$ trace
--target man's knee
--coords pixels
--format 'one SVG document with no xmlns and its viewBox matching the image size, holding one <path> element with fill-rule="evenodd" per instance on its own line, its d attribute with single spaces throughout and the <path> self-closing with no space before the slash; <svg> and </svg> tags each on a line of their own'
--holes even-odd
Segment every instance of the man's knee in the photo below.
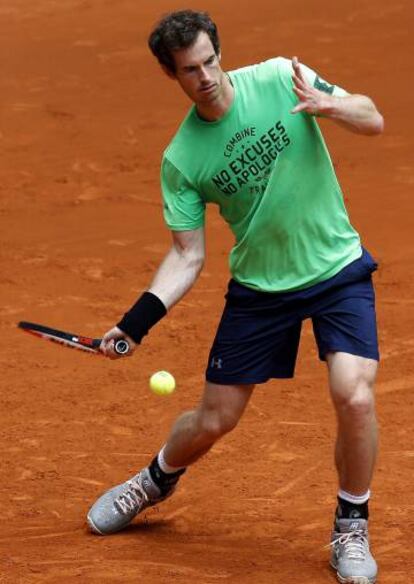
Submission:
<svg viewBox="0 0 414 584">
<path fill-rule="evenodd" d="M 213 442 L 217 440 L 224 435 L 232 431 L 237 425 L 239 418 L 230 411 L 224 411 L 201 411 L 199 418 L 199 427 L 201 431 L 206 437 Z"/>
<path fill-rule="evenodd" d="M 344 380 L 332 390 L 333 399 L 336 407 L 339 413 L 343 413 L 354 418 L 365 418 L 372 415 L 375 409 L 375 401 L 373 387 L 373 382 L 363 376 L 355 376 Z"/>
<path fill-rule="evenodd" d="M 254 384 L 246 385 L 235 385 L 223 386 L 207 382 L 205 392 L 202 400 L 197 410 L 197 418 L 198 428 L 205 440 L 211 443 L 233 430 L 237 425 L 239 420 L 243 414 L 254 388 Z"/>
<path fill-rule="evenodd" d="M 330 387 L 332 398 L 337 409 L 341 410 L 345 409 L 358 415 L 365 415 L 373 411 L 375 402 L 374 397 L 374 385 L 378 363 L 373 360 L 361 358 L 346 354 L 331 354 L 328 359 L 328 363 L 330 375 Z"/>
<path fill-rule="evenodd" d="M 344 402 L 343 406 L 353 417 L 362 418 L 373 415 L 375 408 L 375 404 L 374 395 L 372 389 L 368 384 L 360 383 Z"/>
</svg>

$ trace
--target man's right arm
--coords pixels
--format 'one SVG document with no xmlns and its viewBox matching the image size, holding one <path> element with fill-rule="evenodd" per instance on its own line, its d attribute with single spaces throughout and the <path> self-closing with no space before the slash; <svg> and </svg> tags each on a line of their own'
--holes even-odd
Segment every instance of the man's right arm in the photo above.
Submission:
<svg viewBox="0 0 414 584">
<path fill-rule="evenodd" d="M 195 230 L 183 231 L 172 231 L 173 244 L 157 271 L 147 292 L 153 300 L 157 301 L 163 305 L 167 311 L 175 304 L 189 291 L 196 281 L 203 267 L 205 255 L 205 249 L 204 226 Z M 102 341 L 101 349 L 105 355 L 111 358 L 120 358 L 113 350 L 114 341 L 120 338 L 127 338 L 131 347 L 130 356 L 137 345 L 133 339 L 116 326 L 105 334 Z"/>
<path fill-rule="evenodd" d="M 148 291 L 157 296 L 163 303 L 167 310 L 175 304 L 188 292 L 195 282 L 203 267 L 205 255 L 204 227 L 195 230 L 187 231 L 172 232 L 173 238 L 173 245 L 161 264 L 150 286 Z"/>
</svg>

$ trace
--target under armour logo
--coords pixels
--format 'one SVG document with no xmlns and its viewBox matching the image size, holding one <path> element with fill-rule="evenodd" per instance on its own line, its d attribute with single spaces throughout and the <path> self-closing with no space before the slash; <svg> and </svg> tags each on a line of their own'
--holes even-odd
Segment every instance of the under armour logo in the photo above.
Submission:
<svg viewBox="0 0 414 584">
<path fill-rule="evenodd" d="M 211 368 L 222 369 L 223 364 L 222 363 L 222 359 L 213 357 L 210 364 Z"/>
</svg>

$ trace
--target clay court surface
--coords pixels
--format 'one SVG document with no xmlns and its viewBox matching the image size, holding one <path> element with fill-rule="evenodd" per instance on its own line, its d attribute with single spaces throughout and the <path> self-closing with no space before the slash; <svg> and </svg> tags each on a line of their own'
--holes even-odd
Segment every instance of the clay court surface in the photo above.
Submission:
<svg viewBox="0 0 414 584">
<path fill-rule="evenodd" d="M 327 549 L 337 487 L 332 461 L 335 422 L 327 391 L 325 368 L 317 359 L 310 326 L 304 328 L 296 379 L 259 386 L 239 427 L 184 477 L 177 495 L 120 534 L 105 539 L 87 533 L 84 514 L 100 493 L 133 474 L 159 449 L 177 413 L 198 403 L 210 343 L 221 311 L 228 276 L 227 255 L 233 240 L 215 210 L 208 214 L 208 262 L 196 287 L 144 341 L 134 358 L 115 362 L 58 347 L 18 332 L 15 323 L 26 319 L 97 337 L 113 325 L 146 286 L 171 241 L 163 224 L 158 175 L 161 154 L 189 105 L 173 82 L 163 76 L 146 47 L 146 37 L 154 21 L 167 10 L 189 7 L 209 9 L 221 31 L 224 67 L 230 69 L 278 55 L 296 55 L 326 78 L 354 92 L 372 95 L 386 119 L 386 133 L 378 138 L 359 137 L 322 122 L 354 225 L 380 265 L 376 278 L 382 361 L 377 387 L 381 445 L 371 507 L 371 544 L 380 566 L 380 584 L 408 584 L 414 580 L 413 535 L 414 494 L 413 397 L 414 384 L 413 169 L 412 67 L 413 5 L 409 0 L 329 2 L 325 0 L 188 1 L 78 0 L 0 0 L 0 83 L 1 357 L 1 480 L 0 583 L 5 584 L 63 583 L 154 583 L 325 584 L 336 582 L 327 564 Z M 148 377 L 159 368 L 171 371 L 179 382 L 175 395 L 161 399 L 148 391 Z"/>
</svg>

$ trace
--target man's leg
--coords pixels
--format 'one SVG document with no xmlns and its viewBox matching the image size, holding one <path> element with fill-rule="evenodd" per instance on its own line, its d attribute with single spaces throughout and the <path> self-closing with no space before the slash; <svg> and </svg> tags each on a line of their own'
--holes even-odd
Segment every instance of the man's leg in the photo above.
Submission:
<svg viewBox="0 0 414 584">
<path fill-rule="evenodd" d="M 375 562 L 370 553 L 367 528 L 369 490 L 375 464 L 377 449 L 377 425 L 375 413 L 374 384 L 378 365 L 377 361 L 337 351 L 326 356 L 328 366 L 330 391 L 337 415 L 337 436 L 335 452 L 335 459 L 339 480 L 338 503 L 333 536 L 333 546 L 332 565 L 336 569 L 339 581 L 344 583 L 369 584 L 375 583 L 377 570 Z"/>
<path fill-rule="evenodd" d="M 166 462 L 173 467 L 186 467 L 193 463 L 208 451 L 218 439 L 235 428 L 245 409 L 252 393 L 254 385 L 218 385 L 206 381 L 205 391 L 199 406 L 193 411 L 186 412 L 178 418 L 173 427 L 164 449 L 164 454 Z"/>
<path fill-rule="evenodd" d="M 327 354 L 330 390 L 337 416 L 338 430 L 335 454 L 335 460 L 339 478 L 339 489 L 357 496 L 364 495 L 369 490 L 376 458 L 377 448 L 377 426 L 375 413 L 374 384 L 378 365 L 377 361 L 339 352 Z"/>
<path fill-rule="evenodd" d="M 254 385 L 219 385 L 207 382 L 201 402 L 195 410 L 184 413 L 176 421 L 167 442 L 160 453 L 153 460 L 150 465 L 128 481 L 111 489 L 99 498 L 88 513 L 88 522 L 93 532 L 107 534 L 120 530 L 130 523 L 135 516 L 144 509 L 166 498 L 172 493 L 179 478 L 187 466 L 193 463 L 210 449 L 216 441 L 235 427 L 243 413 L 253 391 Z"/>
</svg>

